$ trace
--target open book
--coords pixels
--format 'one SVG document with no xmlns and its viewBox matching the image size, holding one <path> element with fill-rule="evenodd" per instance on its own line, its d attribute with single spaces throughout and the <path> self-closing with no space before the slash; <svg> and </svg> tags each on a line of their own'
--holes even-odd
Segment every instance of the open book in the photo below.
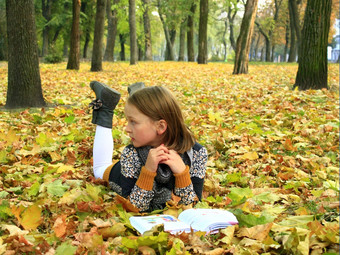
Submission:
<svg viewBox="0 0 340 255">
<path fill-rule="evenodd" d="M 154 225 L 164 224 L 164 230 L 173 234 L 184 232 L 190 232 L 192 228 L 195 231 L 203 231 L 209 233 L 215 233 L 218 229 L 222 229 L 228 226 L 238 224 L 237 218 L 230 212 L 226 210 L 220 209 L 189 209 L 184 211 L 180 214 L 178 218 L 174 217 L 175 216 L 161 214 L 146 216 L 134 216 L 129 218 L 131 224 L 136 230 L 142 234 L 146 231 L 150 230 Z"/>
</svg>

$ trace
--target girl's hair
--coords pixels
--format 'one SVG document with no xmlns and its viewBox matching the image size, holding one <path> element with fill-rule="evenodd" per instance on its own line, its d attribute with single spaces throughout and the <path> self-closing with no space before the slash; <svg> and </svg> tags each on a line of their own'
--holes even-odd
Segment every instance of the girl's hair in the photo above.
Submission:
<svg viewBox="0 0 340 255">
<path fill-rule="evenodd" d="M 191 148 L 195 144 L 195 139 L 193 134 L 184 123 L 184 119 L 179 105 L 174 97 L 166 88 L 158 86 L 151 87 L 148 87 L 138 90 L 128 98 L 127 103 L 134 105 L 142 113 L 155 121 L 161 120 L 165 120 L 167 124 L 167 129 L 163 135 L 163 142 L 165 146 L 178 152 L 179 153 L 183 153 Z"/>
</svg>

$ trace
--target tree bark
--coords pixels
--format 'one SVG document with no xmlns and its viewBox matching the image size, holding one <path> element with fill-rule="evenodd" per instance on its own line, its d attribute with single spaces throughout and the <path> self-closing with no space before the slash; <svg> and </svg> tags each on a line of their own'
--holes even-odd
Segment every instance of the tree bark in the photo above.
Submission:
<svg viewBox="0 0 340 255">
<path fill-rule="evenodd" d="M 67 65 L 67 69 L 70 69 L 79 70 L 80 60 L 80 32 L 79 28 L 80 24 L 80 1 L 78 0 L 73 0 L 73 4 L 72 11 L 73 16 L 71 33 L 70 46 L 70 51 Z"/>
<path fill-rule="evenodd" d="M 247 0 L 245 8 L 245 12 L 242 21 L 240 30 L 240 34 L 237 40 L 237 43 L 235 55 L 235 60 L 233 74 L 248 74 L 248 64 L 249 60 L 248 58 L 253 29 L 257 8 L 258 0 Z"/>
<path fill-rule="evenodd" d="M 182 21 L 180 28 L 180 37 L 179 50 L 179 54 L 178 61 L 184 61 L 185 47 L 185 41 L 186 29 L 187 23 L 186 25 L 186 20 L 184 21 Z"/>
<path fill-rule="evenodd" d="M 135 65 L 137 62 L 137 46 L 136 27 L 136 13 L 135 0 L 129 0 L 129 18 L 130 38 L 130 65 Z"/>
<path fill-rule="evenodd" d="M 308 0 L 305 14 L 303 31 L 302 32 L 301 45 L 299 51 L 299 63 L 298 70 L 294 87 L 298 87 L 300 90 L 328 88 L 327 81 L 328 64 L 327 57 L 327 52 L 328 38 L 330 26 L 330 20 L 332 4 L 332 0 L 325 0 L 321 1 L 317 0 Z"/>
<path fill-rule="evenodd" d="M 286 27 L 285 40 L 284 55 L 284 61 L 282 62 L 286 62 L 287 60 L 288 48 L 290 36 L 289 38 L 289 26 L 287 21 Z"/>
<path fill-rule="evenodd" d="M 105 10 L 106 0 L 97 0 L 96 11 L 95 27 L 94 32 L 93 46 L 92 55 L 91 67 L 91 71 L 102 71 L 102 61 L 103 51 L 102 47 L 103 41 L 104 32 Z"/>
<path fill-rule="evenodd" d="M 198 54 L 198 64 L 207 64 L 208 60 L 207 43 L 207 34 L 208 14 L 209 10 L 208 5 L 208 0 L 200 0 L 200 10 L 199 29 L 199 35 Z"/>
<path fill-rule="evenodd" d="M 8 86 L 6 102 L 5 108 L 39 107 L 43 107 L 46 106 L 42 92 L 41 81 L 39 69 L 39 63 L 38 50 L 34 9 L 34 4 L 33 0 L 19 0 L 15 1 L 11 0 L 6 0 L 6 15 L 7 25 L 8 47 Z"/>
<path fill-rule="evenodd" d="M 176 31 L 174 30 L 169 31 L 169 29 L 164 19 L 161 5 L 160 0 L 158 0 L 157 3 L 159 15 L 162 23 L 166 41 L 166 49 L 165 60 L 171 60 L 171 61 L 175 60 L 173 48 L 172 38 L 175 38 L 176 34 Z"/>
<path fill-rule="evenodd" d="M 230 32 L 229 37 L 231 45 L 234 51 L 236 51 L 236 45 L 234 33 L 234 20 L 236 16 L 237 12 L 237 9 L 235 5 L 234 8 L 230 5 L 228 9 L 228 14 L 229 28 Z M 236 6 L 239 1 L 240 0 L 238 0 L 236 2 Z M 234 13 L 233 11 L 234 9 Z"/>
<path fill-rule="evenodd" d="M 126 36 L 122 34 L 119 34 L 120 44 L 121 50 L 119 54 L 120 55 L 120 59 L 121 61 L 125 61 L 126 60 L 125 53 L 125 48 Z"/>
<path fill-rule="evenodd" d="M 226 19 L 224 22 L 223 40 L 224 52 L 224 62 L 226 62 L 227 58 L 227 46 L 226 35 L 228 26 L 228 22 Z"/>
<path fill-rule="evenodd" d="M 107 34 L 107 40 L 106 47 L 104 55 L 104 60 L 107 61 L 114 61 L 114 54 L 115 42 L 117 30 L 117 25 L 118 21 L 117 16 L 117 12 L 115 8 L 113 11 L 111 10 L 112 6 L 111 0 L 107 0 L 106 7 L 106 11 L 108 23 Z M 114 0 L 114 5 L 116 5 L 119 1 L 120 0 Z"/>
<path fill-rule="evenodd" d="M 187 38 L 187 49 L 188 61 L 190 62 L 194 62 L 195 60 L 194 41 L 194 17 L 196 8 L 196 4 L 193 2 L 190 9 L 190 13 L 188 16 L 187 27 L 188 25 Z"/>
<path fill-rule="evenodd" d="M 149 14 L 149 1 L 151 0 L 143 0 L 144 9 L 143 16 L 144 29 L 145 39 L 145 60 L 147 61 L 151 61 L 153 60 L 152 55 L 152 47 L 151 32 L 151 28 Z"/>
</svg>

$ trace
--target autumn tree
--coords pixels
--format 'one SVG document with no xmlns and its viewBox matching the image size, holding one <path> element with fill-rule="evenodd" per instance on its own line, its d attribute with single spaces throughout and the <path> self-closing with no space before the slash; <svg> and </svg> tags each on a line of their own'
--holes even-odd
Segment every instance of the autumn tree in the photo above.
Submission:
<svg viewBox="0 0 340 255">
<path fill-rule="evenodd" d="M 316 89 L 328 88 L 327 81 L 328 68 L 327 63 L 327 52 L 328 38 L 330 26 L 330 18 L 331 14 L 332 0 L 325 0 L 321 1 L 317 0 L 308 0 L 304 20 L 304 24 L 302 32 L 301 44 L 299 50 L 299 64 L 296 79 L 294 86 L 299 88 L 299 90 Z"/>
<path fill-rule="evenodd" d="M 119 1 L 120 0 L 114 0 L 114 4 L 112 6 L 112 2 L 111 0 L 107 0 L 106 6 L 107 22 L 108 22 L 107 29 L 107 38 L 105 51 L 104 56 L 104 60 L 107 61 L 114 61 L 114 54 L 115 42 L 117 31 L 117 25 L 118 21 L 117 12 L 117 5 Z"/>
<path fill-rule="evenodd" d="M 8 36 L 8 86 L 6 104 L 5 108 L 38 107 L 42 107 L 46 105 L 43 97 L 41 83 L 39 68 L 38 47 L 37 43 L 34 6 L 33 0 L 19 0 L 15 1 L 11 0 L 6 0 L 7 38 Z"/>
<path fill-rule="evenodd" d="M 149 14 L 149 10 L 150 0 L 143 0 L 143 5 L 144 9 L 143 14 L 143 19 L 145 42 L 145 60 L 150 61 L 148 60 L 152 60 L 152 47 L 151 32 L 151 28 Z"/>
<path fill-rule="evenodd" d="M 133 65 L 137 63 L 137 46 L 136 27 L 136 11 L 135 0 L 129 0 L 129 18 L 130 38 L 130 64 Z"/>
<path fill-rule="evenodd" d="M 298 54 L 299 46 L 301 42 L 301 36 L 300 15 L 297 0 L 288 0 L 289 16 L 291 37 L 290 38 L 290 48 L 288 62 L 295 62 Z"/>
<path fill-rule="evenodd" d="M 196 5 L 195 1 L 192 1 L 187 19 L 187 29 L 188 27 L 187 34 L 187 51 L 188 61 L 190 62 L 194 62 L 195 60 L 194 41 L 194 18 L 196 9 Z"/>
<path fill-rule="evenodd" d="M 102 69 L 102 46 L 104 33 L 105 11 L 106 0 L 97 0 L 96 11 L 95 27 L 94 32 L 93 47 L 92 56 L 91 67 L 91 71 L 101 71 Z"/>
<path fill-rule="evenodd" d="M 249 54 L 252 35 L 257 8 L 258 0 L 247 0 L 245 7 L 245 11 L 243 17 L 239 35 L 237 41 L 234 66 L 233 74 L 248 74 L 248 61 L 249 63 L 248 56 Z"/>
<path fill-rule="evenodd" d="M 198 52 L 198 64 L 207 64 L 208 57 L 207 46 L 207 31 L 208 17 L 209 9 L 208 0 L 200 0 L 200 10 L 199 29 L 199 33 Z"/>
<path fill-rule="evenodd" d="M 80 24 L 80 6 L 81 8 L 80 0 L 73 0 L 72 15 L 73 18 L 72 21 L 71 37 L 70 42 L 70 51 L 67 65 L 67 69 L 72 69 L 79 70 L 80 60 L 80 32 L 79 28 Z"/>
</svg>

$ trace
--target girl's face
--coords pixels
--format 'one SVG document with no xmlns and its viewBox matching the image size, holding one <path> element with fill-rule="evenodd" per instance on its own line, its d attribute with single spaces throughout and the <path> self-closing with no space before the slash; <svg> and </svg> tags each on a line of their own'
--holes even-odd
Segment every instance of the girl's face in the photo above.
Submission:
<svg viewBox="0 0 340 255">
<path fill-rule="evenodd" d="M 150 118 L 142 113 L 133 105 L 127 103 L 125 107 L 125 114 L 128 122 L 125 129 L 131 139 L 132 144 L 136 147 L 140 147 L 148 145 L 153 147 L 157 147 L 162 144 L 161 137 L 157 131 L 157 121 L 154 121 Z"/>
</svg>

